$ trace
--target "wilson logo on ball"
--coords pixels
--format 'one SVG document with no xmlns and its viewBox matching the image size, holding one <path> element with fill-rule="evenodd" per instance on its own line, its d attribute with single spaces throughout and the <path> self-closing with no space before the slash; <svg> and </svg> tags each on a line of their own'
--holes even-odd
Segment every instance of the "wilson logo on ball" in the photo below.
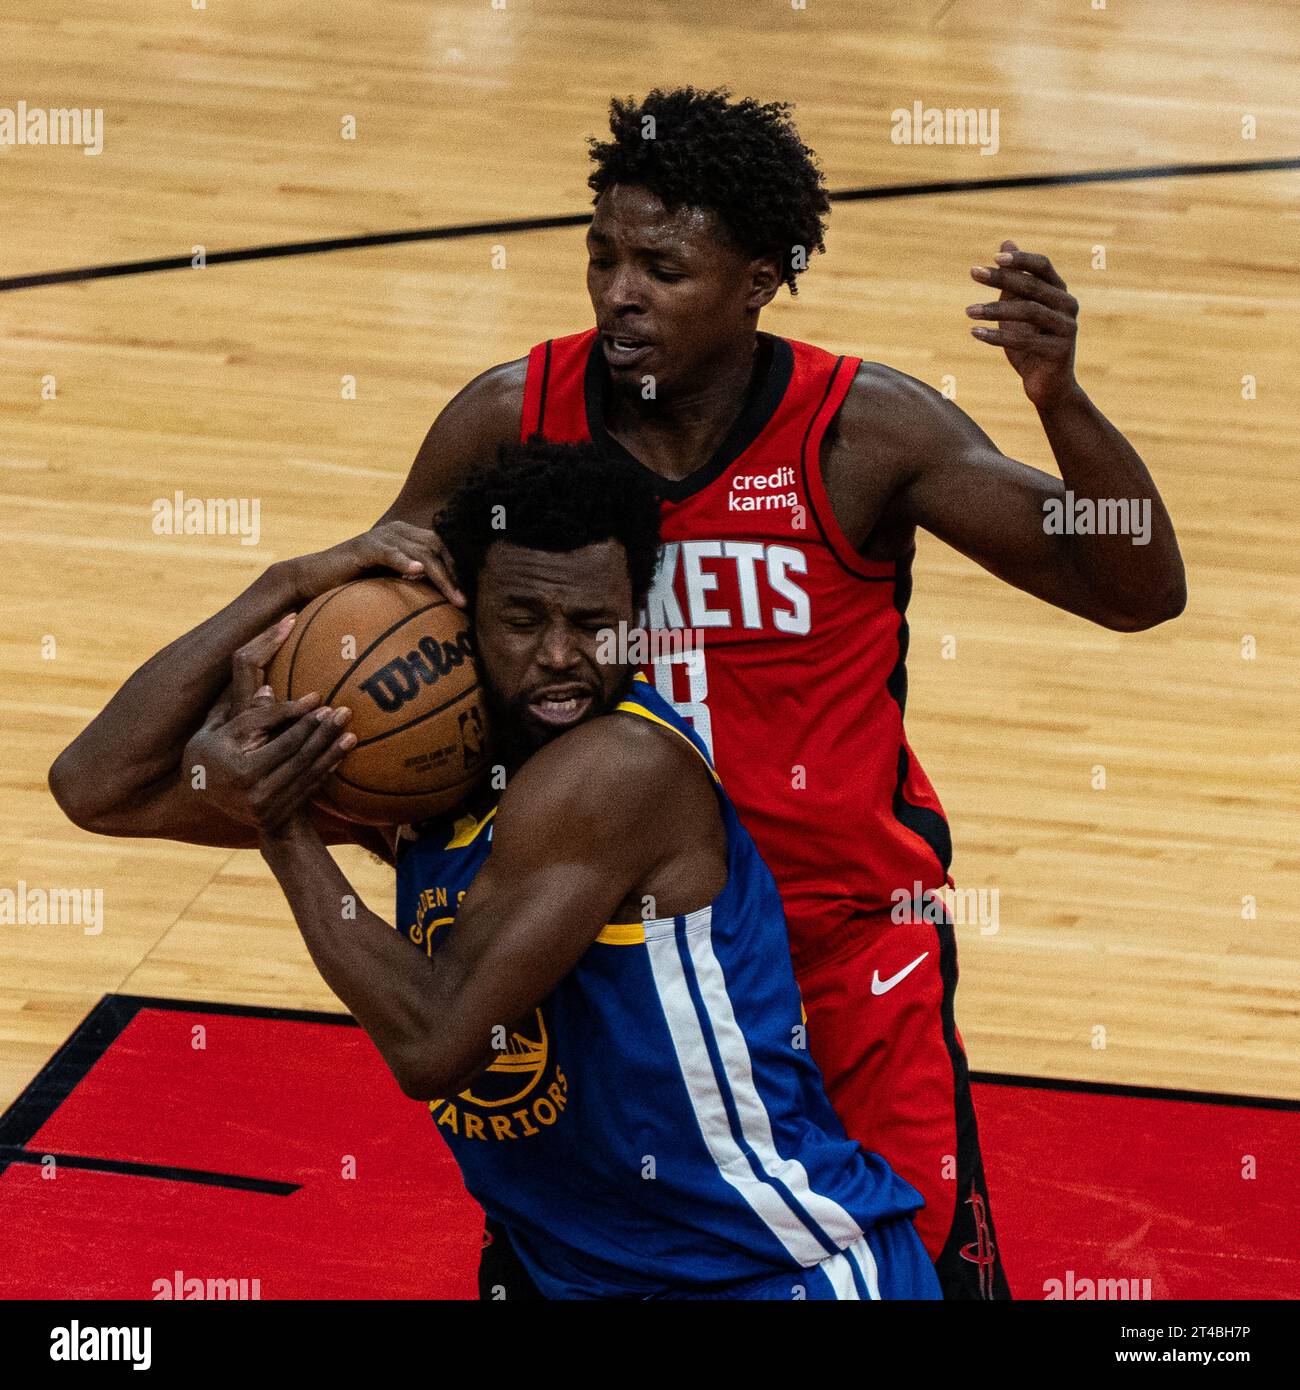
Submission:
<svg viewBox="0 0 1300 1390">
<path fill-rule="evenodd" d="M 455 642 L 443 641 L 427 636 L 421 639 L 416 649 L 391 660 L 360 684 L 360 688 L 383 713 L 392 713 L 417 696 L 422 684 L 431 687 L 441 678 L 474 657 L 471 635 L 464 631 Z"/>
<path fill-rule="evenodd" d="M 293 700 L 310 691 L 319 692 L 325 704 L 352 709 L 349 731 L 358 740 L 334 769 L 317 796 L 322 808 L 355 822 L 379 826 L 412 825 L 450 812 L 464 800 L 489 758 L 491 730 L 467 617 L 426 585 L 384 576 L 351 581 L 312 600 L 267 669 L 267 679 L 278 699 Z"/>
</svg>

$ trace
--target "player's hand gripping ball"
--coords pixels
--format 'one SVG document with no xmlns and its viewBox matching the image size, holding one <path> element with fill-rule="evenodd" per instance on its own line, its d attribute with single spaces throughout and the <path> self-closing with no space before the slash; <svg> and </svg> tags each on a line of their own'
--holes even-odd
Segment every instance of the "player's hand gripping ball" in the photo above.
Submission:
<svg viewBox="0 0 1300 1390">
<path fill-rule="evenodd" d="M 392 578 L 367 578 L 348 582 L 319 596 L 302 610 L 292 631 L 267 668 L 266 679 L 277 700 L 288 701 L 317 690 L 324 705 L 352 709 L 348 730 L 357 740 L 325 782 L 319 803 L 354 822 L 383 826 L 411 823 L 449 811 L 465 797 L 489 761 L 487 713 L 466 616 L 426 583 Z"/>
</svg>

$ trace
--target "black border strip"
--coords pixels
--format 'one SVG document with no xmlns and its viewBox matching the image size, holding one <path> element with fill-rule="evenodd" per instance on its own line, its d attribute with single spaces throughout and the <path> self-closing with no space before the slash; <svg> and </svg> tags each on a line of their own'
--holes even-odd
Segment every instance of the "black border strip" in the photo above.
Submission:
<svg viewBox="0 0 1300 1390">
<path fill-rule="evenodd" d="M 96 1004 L 75 1031 L 0 1118 L 0 1149 L 25 1145 L 70 1094 L 141 1009 L 244 1017 L 275 1021 L 312 1023 L 355 1028 L 360 1026 L 351 1014 L 284 1007 L 108 993 Z M 1257 1096 L 994 1072 L 970 1071 L 970 1081 L 980 1084 L 1285 1111 L 1300 1111 L 1300 1099 Z"/>
<path fill-rule="evenodd" d="M 138 1011 L 140 1005 L 127 996 L 109 995 L 103 997 L 0 1118 L 0 1148 L 23 1148 L 67 1098 L 99 1059 L 112 1045 Z"/>
<path fill-rule="evenodd" d="M 1033 174 L 861 187 L 829 192 L 831 202 L 849 202 L 1021 188 L 1044 187 L 1300 169 L 1300 156 L 1269 159 L 1192 164 L 1180 163 L 1052 174 Z M 414 229 L 275 244 L 206 253 L 205 266 L 413 243 L 588 225 L 593 215 L 588 212 Z M 192 270 L 192 256 L 183 255 L 0 278 L 0 292 L 174 270 Z"/>
<path fill-rule="evenodd" d="M 205 253 L 204 266 L 289 257 L 417 242 L 444 240 L 585 225 L 592 221 L 590 212 L 416 229 L 259 246 Z M 0 278 L 0 292 L 51 285 L 183 269 L 193 270 L 192 255 L 183 255 Z"/>
<path fill-rule="evenodd" d="M 971 1071 L 970 1076 L 972 1083 L 1111 1096 L 1294 1112 L 1300 1111 L 1300 1099 L 1265 1097 L 1238 1094 L 1164 1088 L 1139 1085 Z"/>
<path fill-rule="evenodd" d="M 0 1150 L 24 1148 L 52 1116 L 142 1009 L 252 1017 L 283 1021 L 309 1022 L 358 1027 L 351 1015 L 248 1005 L 236 1005 L 109 993 L 101 999 L 0 1118 Z M 0 1176 L 10 1160 L 0 1157 Z"/>
<path fill-rule="evenodd" d="M 1176 163 L 1120 169 L 1083 171 L 1055 174 L 1034 174 L 859 188 L 830 193 L 830 201 L 856 201 L 992 190 L 1131 181 L 1160 178 L 1262 172 L 1300 168 L 1300 157 L 1192 164 Z"/>
<path fill-rule="evenodd" d="M 278 1020 L 357 1026 L 351 1015 L 116 994 L 104 995 L 45 1066 L 0 1118 L 0 1178 L 11 1163 L 40 1163 L 50 1152 L 25 1148 L 142 1009 L 256 1017 Z M 208 1185 L 286 1197 L 299 1190 L 301 1184 L 222 1172 L 55 1152 L 55 1163 L 69 1168 Z"/>
<path fill-rule="evenodd" d="M 32 1150 L 10 1146 L 0 1146 L 0 1173 L 10 1163 L 39 1165 L 52 1157 L 58 1167 L 221 1187 L 261 1193 L 267 1195 L 288 1196 L 301 1189 L 301 1184 L 213 1171 L 139 1162 L 108 1159 L 50 1151 Z"/>
</svg>

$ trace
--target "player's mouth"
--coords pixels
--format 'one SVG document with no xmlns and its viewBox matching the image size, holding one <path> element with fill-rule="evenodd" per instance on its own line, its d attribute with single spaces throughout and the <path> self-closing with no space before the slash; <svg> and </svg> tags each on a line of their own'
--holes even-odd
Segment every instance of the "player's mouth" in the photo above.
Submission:
<svg viewBox="0 0 1300 1390">
<path fill-rule="evenodd" d="M 594 703 L 594 696 L 589 687 L 574 685 L 548 687 L 534 693 L 527 705 L 528 712 L 535 720 L 552 728 L 566 728 L 576 724 L 586 717 Z"/>
<path fill-rule="evenodd" d="M 601 335 L 604 354 L 609 367 L 618 369 L 635 367 L 642 364 L 653 353 L 654 344 L 642 338 L 610 332 L 605 332 Z"/>
</svg>

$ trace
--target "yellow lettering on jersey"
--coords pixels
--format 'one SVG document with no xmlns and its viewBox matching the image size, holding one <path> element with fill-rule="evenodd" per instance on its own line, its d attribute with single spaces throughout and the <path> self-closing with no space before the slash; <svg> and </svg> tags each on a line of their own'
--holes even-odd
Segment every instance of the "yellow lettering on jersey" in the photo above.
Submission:
<svg viewBox="0 0 1300 1390">
<path fill-rule="evenodd" d="M 509 1119 L 501 1115 L 480 1115 L 475 1108 L 482 1103 L 467 1090 L 457 1098 L 458 1104 L 442 1099 L 428 1101 L 429 1111 L 439 1125 L 468 1139 L 489 1140 L 514 1140 L 536 1136 L 544 1131 L 537 1126 L 548 1127 L 556 1123 L 566 1109 L 568 1081 L 557 1064 L 552 1071 L 553 1079 L 544 1092 L 510 1113 Z M 518 1130 L 512 1126 L 512 1120 L 518 1123 Z M 485 1123 L 491 1127 L 490 1135 L 485 1127 Z M 540 1080 L 534 1085 L 540 1087 Z"/>
<path fill-rule="evenodd" d="M 528 1118 L 528 1112 L 525 1108 L 512 1112 L 512 1118 L 519 1120 L 525 1136 L 529 1136 L 534 1135 L 540 1132 L 536 1127 L 531 1124 Z"/>
</svg>

